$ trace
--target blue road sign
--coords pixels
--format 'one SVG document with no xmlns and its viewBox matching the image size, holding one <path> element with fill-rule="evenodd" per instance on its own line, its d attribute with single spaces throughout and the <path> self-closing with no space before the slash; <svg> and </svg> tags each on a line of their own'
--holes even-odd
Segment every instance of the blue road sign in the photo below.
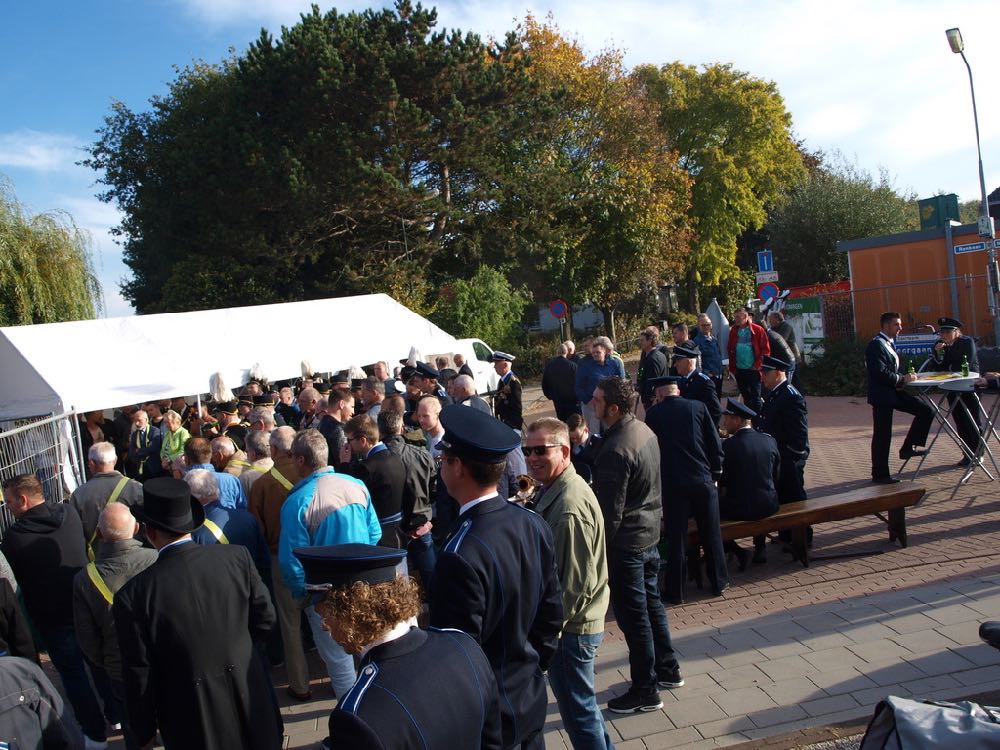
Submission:
<svg viewBox="0 0 1000 750">
<path fill-rule="evenodd" d="M 954 246 L 954 254 L 960 254 L 981 251 L 985 250 L 987 246 L 985 242 L 980 241 L 980 242 L 971 243 Z"/>
<path fill-rule="evenodd" d="M 758 268 L 758 272 L 764 273 L 765 272 L 771 272 L 774 270 L 773 265 L 773 256 L 771 250 L 765 250 L 757 252 Z"/>
<path fill-rule="evenodd" d="M 779 293 L 779 287 L 775 284 L 771 282 L 761 283 L 757 288 L 758 296 L 763 302 L 767 302 L 771 298 L 776 297 Z"/>
</svg>

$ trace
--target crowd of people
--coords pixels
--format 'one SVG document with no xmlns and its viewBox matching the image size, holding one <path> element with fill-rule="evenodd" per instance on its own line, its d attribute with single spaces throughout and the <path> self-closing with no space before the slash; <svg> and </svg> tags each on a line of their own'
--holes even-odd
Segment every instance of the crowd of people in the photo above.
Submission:
<svg viewBox="0 0 1000 750">
<path fill-rule="evenodd" d="M 721 541 L 721 519 L 756 520 L 805 497 L 804 468 L 810 452 L 806 400 L 791 382 L 798 352 L 778 313 L 765 330 L 740 309 L 724 349 L 707 316 L 700 316 L 697 336 L 678 325 L 667 347 L 655 326 L 643 330 L 635 385 L 606 336 L 586 341 L 579 355 L 567 340 L 546 367 L 541 386 L 557 415 L 525 422 L 513 355 L 494 353 L 499 386 L 483 400 L 462 361 L 376 363 L 367 377 L 313 375 L 275 387 L 258 377 L 237 398 L 209 401 L 200 410 L 181 398 L 123 408 L 110 420 L 88 413 L 80 431 L 87 448 L 87 479 L 65 504 L 48 503 L 35 474 L 14 476 L 3 484 L 4 500 L 17 521 L 3 536 L 0 572 L 0 652 L 0 684 L 32 684 L 41 698 L 30 710 L 48 747 L 105 747 L 109 730 L 121 728 L 128 748 L 280 748 L 283 726 L 270 670 L 284 669 L 291 701 L 314 699 L 305 651 L 314 644 L 338 701 L 324 747 L 541 747 L 549 683 L 573 748 L 612 747 L 596 693 L 594 666 L 610 607 L 628 646 L 629 685 L 606 704 L 613 713 L 652 711 L 663 705 L 659 690 L 683 687 L 682 667 L 672 646 L 666 604 L 684 603 L 689 578 L 700 582 L 701 563 L 714 596 L 730 587 L 729 561 L 745 569 L 751 556 L 736 543 Z M 892 347 L 892 314 L 869 351 L 869 373 L 894 389 L 908 380 Z M 17 586 L 37 636 L 61 678 L 75 721 L 66 720 L 59 696 L 38 669 L 34 641 L 14 594 Z M 885 404 L 876 387 L 874 395 L 873 479 L 882 480 L 885 410 L 909 408 L 905 400 Z M 720 401 L 722 379 L 733 376 L 743 398 Z M 922 420 L 900 454 L 916 452 L 926 436 Z M 754 538 L 753 563 L 766 562 L 765 538 Z M 698 526 L 699 547 L 688 548 L 689 518 Z"/>
</svg>

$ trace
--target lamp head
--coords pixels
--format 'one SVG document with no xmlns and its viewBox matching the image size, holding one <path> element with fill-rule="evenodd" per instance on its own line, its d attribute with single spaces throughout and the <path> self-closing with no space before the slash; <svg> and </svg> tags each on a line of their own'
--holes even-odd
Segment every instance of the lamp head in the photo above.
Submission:
<svg viewBox="0 0 1000 750">
<path fill-rule="evenodd" d="M 959 28 L 958 27 L 946 30 L 946 35 L 952 52 L 958 54 L 963 52 L 964 48 L 964 42 Z"/>
</svg>

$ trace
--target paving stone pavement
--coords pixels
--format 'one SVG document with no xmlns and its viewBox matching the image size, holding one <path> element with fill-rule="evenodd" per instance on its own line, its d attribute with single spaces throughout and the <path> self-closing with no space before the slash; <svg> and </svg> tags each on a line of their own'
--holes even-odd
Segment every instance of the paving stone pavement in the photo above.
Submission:
<svg viewBox="0 0 1000 750">
<path fill-rule="evenodd" d="M 943 435 L 916 481 L 929 490 L 921 505 L 907 512 L 909 546 L 904 550 L 889 542 L 883 523 L 873 517 L 816 526 L 812 565 L 806 569 L 770 544 L 767 564 L 731 571 L 732 589 L 717 599 L 691 588 L 687 604 L 667 609 L 686 684 L 680 689 L 662 691 L 663 710 L 627 716 L 606 713 L 612 738 L 620 750 L 719 747 L 868 715 L 879 700 L 888 694 L 942 698 L 1000 689 L 1000 653 L 978 642 L 977 629 L 982 620 L 1000 617 L 1000 486 L 979 473 L 952 495 L 960 470 L 953 467 L 961 453 Z M 862 398 L 808 398 L 812 452 L 807 465 L 807 489 L 812 497 L 867 483 L 872 414 Z M 335 703 L 317 662 L 313 664 L 313 702 L 293 705 L 285 696 L 282 669 L 275 670 L 275 682 L 283 707 L 287 748 L 315 748 L 324 735 L 327 718 Z M 597 663 L 597 686 L 602 704 L 627 688 L 627 648 L 612 618 Z M 545 739 L 546 748 L 569 748 L 554 701 L 550 700 Z M 897 416 L 893 447 L 897 449 L 909 423 L 905 414 Z M 855 555 L 827 559 L 826 555 Z"/>
</svg>

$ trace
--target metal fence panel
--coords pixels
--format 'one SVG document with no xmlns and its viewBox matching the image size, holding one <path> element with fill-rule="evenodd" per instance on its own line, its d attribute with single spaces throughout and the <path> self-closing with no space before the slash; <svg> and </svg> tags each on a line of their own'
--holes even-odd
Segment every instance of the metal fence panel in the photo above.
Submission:
<svg viewBox="0 0 1000 750">
<path fill-rule="evenodd" d="M 46 500 L 50 502 L 65 502 L 75 488 L 84 481 L 83 463 L 80 459 L 79 422 L 76 414 L 72 412 L 56 416 L 10 422 L 0 422 L 0 480 L 6 480 L 19 474 L 35 474 L 42 484 Z M 14 519 L 5 504 L 0 503 L 0 536 L 12 524 Z"/>
</svg>

